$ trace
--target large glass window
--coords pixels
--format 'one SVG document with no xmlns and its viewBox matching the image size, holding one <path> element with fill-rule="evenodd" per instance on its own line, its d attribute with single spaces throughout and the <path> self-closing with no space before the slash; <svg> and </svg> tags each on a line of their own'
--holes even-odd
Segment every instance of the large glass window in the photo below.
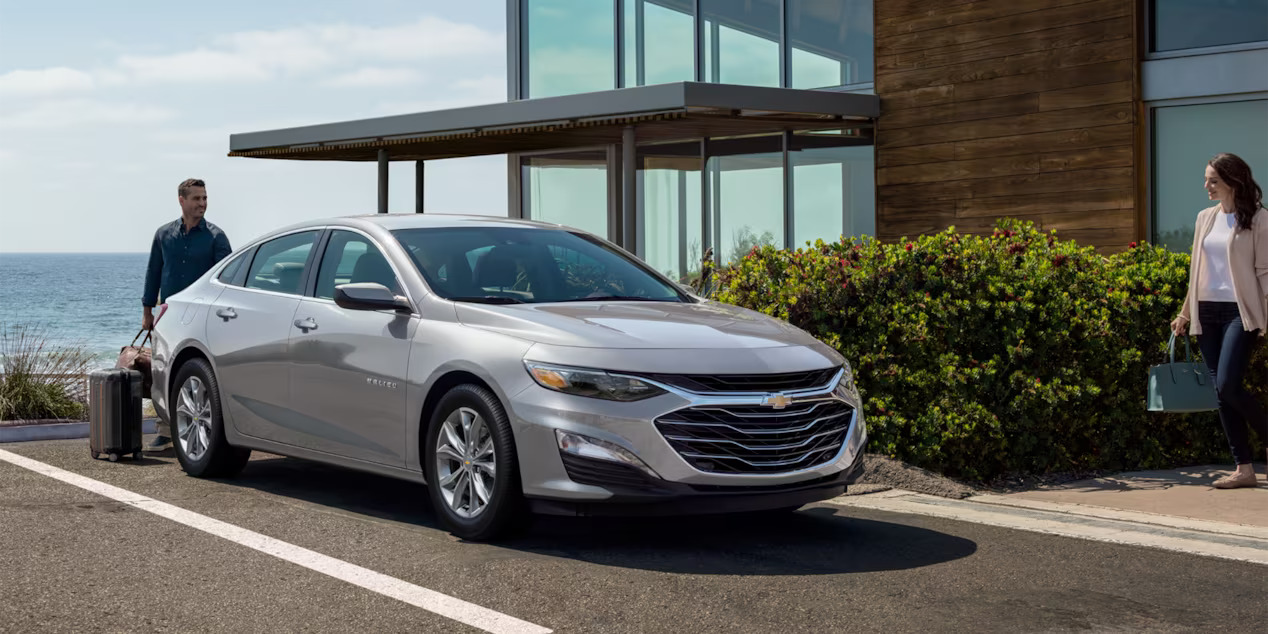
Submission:
<svg viewBox="0 0 1268 634">
<path fill-rule="evenodd" d="M 624 0 L 624 73 L 626 86 L 650 85 L 694 80 L 694 8 L 692 0 Z"/>
<path fill-rule="evenodd" d="M 604 238 L 608 238 L 608 182 L 605 152 L 596 150 L 528 157 L 522 161 L 523 215 L 529 219 L 556 223 L 590 232 Z"/>
<path fill-rule="evenodd" d="M 603 0 L 524 0 L 524 56 L 527 73 L 526 96 L 531 98 L 555 96 L 611 89 L 615 87 L 615 24 L 614 3 Z"/>
<path fill-rule="evenodd" d="M 793 187 L 793 249 L 818 239 L 830 242 L 845 238 L 875 234 L 875 170 L 874 149 L 869 140 L 841 132 L 794 134 L 790 153 Z"/>
<path fill-rule="evenodd" d="M 699 0 L 703 19 L 704 63 L 704 77 L 711 82 L 748 85 L 780 86 L 780 0 Z"/>
<path fill-rule="evenodd" d="M 1154 141 L 1152 150 L 1154 170 L 1153 204 L 1155 211 L 1154 235 L 1156 243 L 1176 251 L 1188 252 L 1192 246 L 1194 223 L 1198 211 L 1215 204 L 1208 199 L 1203 184 L 1206 163 L 1218 152 L 1231 152 L 1245 159 L 1261 184 L 1265 181 L 1263 174 L 1268 174 L 1268 100 L 1244 101 L 1155 108 L 1153 112 Z"/>
<path fill-rule="evenodd" d="M 872 82 L 874 78 L 873 61 L 873 27 L 872 0 L 787 0 L 786 5 L 791 70 L 790 87 L 809 89 Z"/>
<path fill-rule="evenodd" d="M 1151 14 L 1153 51 L 1165 51 L 1263 41 L 1268 41 L 1268 0 L 1153 0 Z"/>
<path fill-rule="evenodd" d="M 713 231 L 714 257 L 724 264 L 741 257 L 754 246 L 769 244 L 782 248 L 784 244 L 784 197 L 781 135 L 719 140 L 710 142 L 710 156 L 707 164 Z"/>
<path fill-rule="evenodd" d="M 686 281 L 698 276 L 702 257 L 701 172 L 700 146 L 698 142 L 639 147 L 640 170 L 638 175 L 641 195 L 639 201 L 643 223 L 638 243 L 642 246 L 642 257 L 649 265 L 673 279 Z"/>
</svg>

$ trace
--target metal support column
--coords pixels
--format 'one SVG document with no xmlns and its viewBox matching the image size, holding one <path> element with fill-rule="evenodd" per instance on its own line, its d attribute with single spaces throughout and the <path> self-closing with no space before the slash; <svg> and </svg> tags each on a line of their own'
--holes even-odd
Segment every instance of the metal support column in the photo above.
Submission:
<svg viewBox="0 0 1268 634">
<path fill-rule="evenodd" d="M 711 171 L 709 165 L 709 139 L 701 139 L 700 144 L 700 158 L 701 162 L 700 177 L 701 207 L 701 250 L 699 254 L 699 262 L 703 262 L 710 248 L 714 245 L 712 228 L 711 182 L 710 177 Z"/>
<path fill-rule="evenodd" d="M 625 126 L 622 132 L 622 159 L 621 163 L 622 175 L 622 215 L 623 237 L 622 246 L 631 253 L 636 254 L 638 247 L 636 238 L 637 202 L 637 185 L 636 142 L 634 126 Z"/>
<path fill-rule="evenodd" d="M 378 149 L 378 213 L 388 213 L 389 160 L 388 159 L 388 153 L 386 149 Z"/>
<path fill-rule="evenodd" d="M 686 279 L 688 272 L 688 251 L 687 247 L 688 225 L 688 203 L 687 170 L 677 170 L 677 188 L 678 192 L 677 211 L 678 274 L 677 278 L 681 280 Z"/>
<path fill-rule="evenodd" d="M 424 160 L 416 160 L 415 165 L 415 180 L 416 208 L 416 213 L 424 213 L 425 208 L 424 201 L 424 187 L 425 183 L 424 172 Z"/>
<path fill-rule="evenodd" d="M 641 86 L 646 85 L 645 52 L 645 0 L 633 0 L 636 2 L 635 21 L 635 25 L 636 85 Z"/>
<path fill-rule="evenodd" d="M 784 236 L 784 249 L 792 249 L 796 247 L 795 240 L 794 188 L 791 152 L 793 141 L 793 132 L 786 131 L 781 134 L 781 158 L 783 178 Z"/>
</svg>

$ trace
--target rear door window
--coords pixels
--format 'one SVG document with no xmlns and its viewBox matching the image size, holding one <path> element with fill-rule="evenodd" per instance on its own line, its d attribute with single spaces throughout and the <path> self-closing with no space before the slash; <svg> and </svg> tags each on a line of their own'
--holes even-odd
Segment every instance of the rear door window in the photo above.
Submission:
<svg viewBox="0 0 1268 634">
<path fill-rule="evenodd" d="M 300 295 L 303 291 L 303 283 L 310 253 L 320 232 L 316 231 L 305 231 L 280 237 L 260 245 L 248 273 L 245 287 L 282 293 Z"/>
</svg>

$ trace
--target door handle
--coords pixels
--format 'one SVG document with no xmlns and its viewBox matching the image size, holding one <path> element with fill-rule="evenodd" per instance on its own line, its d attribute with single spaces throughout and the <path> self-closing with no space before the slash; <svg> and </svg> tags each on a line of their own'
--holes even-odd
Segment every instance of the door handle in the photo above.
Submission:
<svg viewBox="0 0 1268 634">
<path fill-rule="evenodd" d="M 223 308 L 216 311 L 216 315 L 222 319 L 226 323 L 231 319 L 238 317 L 236 311 L 231 307 L 226 307 L 228 308 Z"/>
<path fill-rule="evenodd" d="M 295 326 L 300 329 L 306 334 L 309 330 L 313 330 L 317 329 L 317 323 L 311 318 L 306 318 L 304 319 L 298 319 L 293 322 Z"/>
</svg>

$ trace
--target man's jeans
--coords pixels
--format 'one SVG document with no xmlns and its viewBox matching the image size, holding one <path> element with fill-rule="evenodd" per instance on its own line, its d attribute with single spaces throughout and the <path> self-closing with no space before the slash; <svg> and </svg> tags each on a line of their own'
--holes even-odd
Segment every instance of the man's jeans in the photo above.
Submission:
<svg viewBox="0 0 1268 634">
<path fill-rule="evenodd" d="M 1243 385 L 1244 377 L 1259 331 L 1245 331 L 1236 302 L 1199 302 L 1198 317 L 1203 332 L 1198 337 L 1198 343 L 1206 364 L 1213 375 L 1219 402 L 1219 415 L 1237 465 L 1252 463 L 1252 452 L 1247 426 L 1254 427 L 1261 440 L 1268 441 L 1268 414 Z"/>
</svg>

